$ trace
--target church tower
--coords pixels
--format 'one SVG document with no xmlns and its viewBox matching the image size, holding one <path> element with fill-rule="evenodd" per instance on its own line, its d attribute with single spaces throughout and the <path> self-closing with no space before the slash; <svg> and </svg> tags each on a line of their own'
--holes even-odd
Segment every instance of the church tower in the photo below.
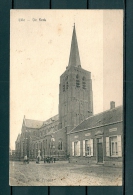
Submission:
<svg viewBox="0 0 133 195">
<path fill-rule="evenodd" d="M 91 73 L 88 71 L 84 70 L 81 66 L 80 58 L 79 53 L 77 40 L 76 33 L 75 25 L 74 25 L 71 44 L 70 54 L 68 66 L 66 67 L 66 71 L 60 76 L 59 95 L 59 129 L 66 129 L 67 133 L 71 131 L 73 128 L 79 124 L 88 117 L 92 115 L 93 115 L 93 103 L 92 90 L 92 86 Z"/>
</svg>

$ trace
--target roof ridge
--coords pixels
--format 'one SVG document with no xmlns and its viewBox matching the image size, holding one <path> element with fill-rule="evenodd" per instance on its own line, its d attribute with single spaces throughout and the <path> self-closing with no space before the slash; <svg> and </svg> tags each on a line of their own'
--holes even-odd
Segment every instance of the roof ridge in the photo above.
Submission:
<svg viewBox="0 0 133 195">
<path fill-rule="evenodd" d="M 116 108 L 106 110 L 102 112 L 95 114 L 86 118 L 85 120 L 87 120 L 87 119 L 101 114 L 106 112 L 114 110 L 120 107 L 123 107 L 123 105 L 122 105 L 115 107 Z"/>
<path fill-rule="evenodd" d="M 70 133 L 79 126 L 83 123 L 89 119 L 99 115 L 103 114 L 107 112 L 112 111 L 116 109 L 116 111 L 119 107 L 123 107 L 123 105 L 122 105 L 115 107 L 116 108 L 106 110 L 100 113 L 98 113 L 94 115 L 88 117 L 76 126 L 68 133 Z"/>
<path fill-rule="evenodd" d="M 25 120 L 30 120 L 34 121 L 43 122 L 48 121 L 50 119 L 54 117 L 59 116 L 59 114 L 57 114 L 53 116 L 48 119 L 47 119 L 44 121 L 45 120 L 41 120 L 33 119 L 25 118 Z"/>
<path fill-rule="evenodd" d="M 33 119 L 26 119 L 24 120 L 28 120 L 35 121 L 42 122 L 44 121 Z"/>
</svg>

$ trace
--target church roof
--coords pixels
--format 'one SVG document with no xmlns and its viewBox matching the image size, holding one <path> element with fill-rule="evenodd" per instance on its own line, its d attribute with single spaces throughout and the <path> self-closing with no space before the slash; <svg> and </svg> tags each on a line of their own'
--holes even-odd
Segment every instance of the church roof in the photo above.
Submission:
<svg viewBox="0 0 133 195">
<path fill-rule="evenodd" d="M 33 128 L 38 129 L 44 126 L 52 123 L 58 121 L 59 117 L 60 116 L 56 115 L 54 116 L 49 119 L 45 121 L 41 121 L 29 119 L 26 119 L 24 116 L 24 125 L 29 128 Z"/>
<path fill-rule="evenodd" d="M 21 135 L 19 133 L 16 140 L 16 142 L 19 142 L 21 137 Z"/>
<path fill-rule="evenodd" d="M 24 120 L 25 122 L 25 126 L 29 128 L 39 128 L 43 125 L 43 121 L 34 120 L 30 119 L 26 119 Z"/>
<path fill-rule="evenodd" d="M 81 66 L 81 64 L 80 59 L 78 46 L 76 34 L 75 24 L 74 23 L 73 33 L 72 37 L 71 46 L 70 54 L 68 67 L 74 66 L 72 67 L 77 67 Z"/>
<path fill-rule="evenodd" d="M 45 126 L 54 122 L 58 121 L 59 119 L 59 115 L 56 115 L 43 122 L 43 126 Z"/>
<path fill-rule="evenodd" d="M 114 122 L 122 121 L 123 119 L 123 107 L 121 106 L 114 108 L 103 112 L 92 116 L 90 117 L 89 117 L 81 123 L 70 132 L 70 134 L 81 130 L 85 130 L 97 127 L 102 126 L 109 124 L 116 123 Z"/>
</svg>

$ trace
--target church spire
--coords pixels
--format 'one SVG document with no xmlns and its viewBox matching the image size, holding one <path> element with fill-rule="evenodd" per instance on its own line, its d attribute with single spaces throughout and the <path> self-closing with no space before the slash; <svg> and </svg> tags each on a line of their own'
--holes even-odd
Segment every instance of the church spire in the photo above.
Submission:
<svg viewBox="0 0 133 195">
<path fill-rule="evenodd" d="M 70 66 L 77 67 L 81 67 L 80 58 L 79 53 L 77 40 L 75 27 L 75 23 L 74 22 L 73 32 L 71 44 L 71 47 L 70 54 L 68 67 L 72 67 Z"/>
</svg>

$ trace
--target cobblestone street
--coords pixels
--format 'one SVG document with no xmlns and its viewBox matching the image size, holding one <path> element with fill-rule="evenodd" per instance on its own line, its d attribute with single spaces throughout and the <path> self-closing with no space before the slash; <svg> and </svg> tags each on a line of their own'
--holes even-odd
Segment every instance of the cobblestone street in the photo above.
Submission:
<svg viewBox="0 0 133 195">
<path fill-rule="evenodd" d="M 101 165 L 77 165 L 66 162 L 59 161 L 55 163 L 45 164 L 41 161 L 39 165 L 34 162 L 30 162 L 29 164 L 24 164 L 21 162 L 10 162 L 10 182 L 9 182 L 11 186 L 71 186 L 73 185 L 78 186 L 76 185 L 83 186 L 93 186 L 100 185 L 104 186 L 108 185 L 113 186 L 118 186 L 122 185 L 122 173 L 121 168 L 117 168 L 105 167 Z"/>
</svg>

